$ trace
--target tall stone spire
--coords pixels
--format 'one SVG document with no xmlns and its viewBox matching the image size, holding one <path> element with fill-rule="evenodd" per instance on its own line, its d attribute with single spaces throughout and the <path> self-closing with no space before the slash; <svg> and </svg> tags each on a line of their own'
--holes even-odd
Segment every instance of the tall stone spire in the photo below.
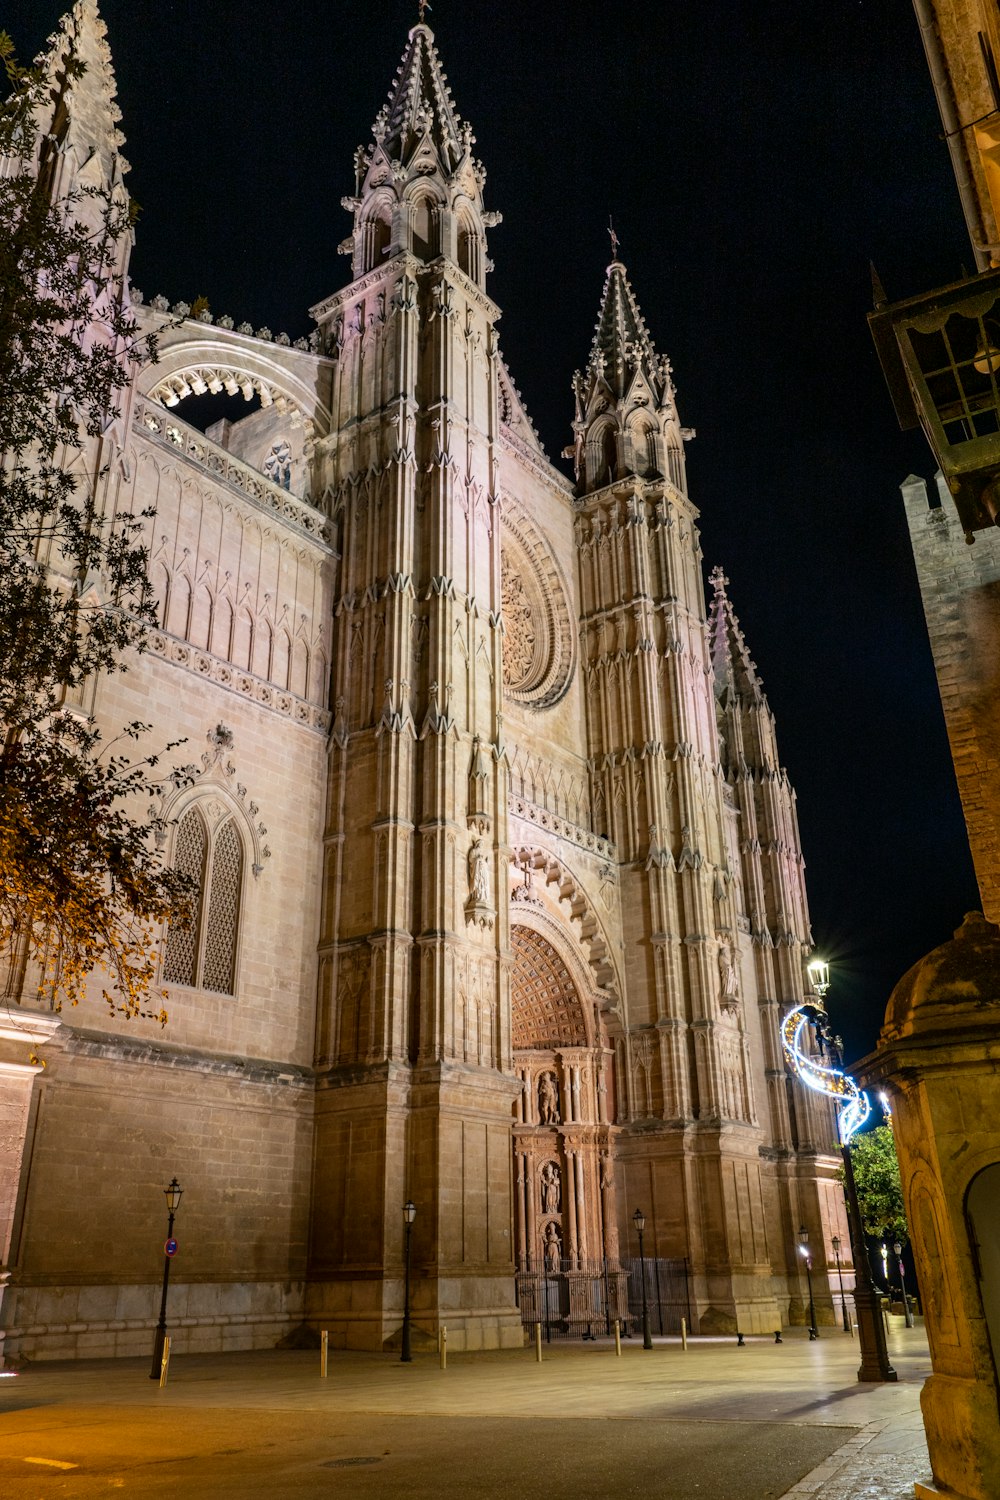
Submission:
<svg viewBox="0 0 1000 1500">
<path fill-rule="evenodd" d="M 372 133 L 387 154 L 408 165 L 414 154 L 428 141 L 434 145 L 444 175 L 449 174 L 461 159 L 467 146 L 473 143 L 471 128 L 458 114 L 435 46 L 433 34 L 426 24 L 420 23 L 410 31 L 407 45 L 387 102 L 377 114 Z"/>
<path fill-rule="evenodd" d="M 345 253 L 352 253 L 355 278 L 381 266 L 386 258 L 405 250 L 428 262 L 443 254 L 481 286 L 488 268 L 484 230 L 501 222 L 500 214 L 483 212 L 484 167 L 471 155 L 475 139 L 470 125 L 458 114 L 429 27 L 422 21 L 412 29 L 386 105 L 379 110 L 372 128 L 374 144 L 355 151 L 355 194 L 342 200 L 343 206 L 354 214 L 354 231 L 339 247 Z"/>
<path fill-rule="evenodd" d="M 54 200 L 83 192 L 73 205 L 76 217 L 102 216 L 102 201 L 83 190 L 93 189 L 121 204 L 128 202 L 123 180 L 130 167 L 120 153 L 125 138 L 117 126 L 122 116 L 116 100 L 117 88 L 105 26 L 96 0 L 77 0 L 35 61 L 45 78 L 40 103 L 36 112 L 38 172 Z"/>
<path fill-rule="evenodd" d="M 616 259 L 608 266 L 587 372 L 592 379 L 602 380 L 620 400 L 628 393 L 637 375 L 641 375 L 655 393 L 659 403 L 673 395 L 670 361 L 657 355 L 623 263 Z"/>
<path fill-rule="evenodd" d="M 576 481 L 581 495 L 629 476 L 645 479 L 665 478 L 680 492 L 685 491 L 683 441 L 694 434 L 680 429 L 675 403 L 675 392 L 670 361 L 656 352 L 624 265 L 616 258 L 608 265 L 594 337 L 586 369 L 575 373 L 573 383 L 576 406 L 574 424 Z"/>
</svg>

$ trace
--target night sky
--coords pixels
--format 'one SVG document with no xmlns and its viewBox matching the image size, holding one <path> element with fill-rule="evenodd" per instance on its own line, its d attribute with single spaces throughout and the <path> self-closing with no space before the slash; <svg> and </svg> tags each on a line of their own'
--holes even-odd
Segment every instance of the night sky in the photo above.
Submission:
<svg viewBox="0 0 1000 1500">
<path fill-rule="evenodd" d="M 672 0 L 626 6 L 565 0 L 436 0 L 429 16 L 459 112 L 472 123 L 488 176 L 485 201 L 505 219 L 490 235 L 490 292 L 503 310 L 500 345 L 551 458 L 571 439 L 571 372 L 586 361 L 609 252 L 608 214 L 655 345 L 673 360 L 681 420 L 699 434 L 688 450 L 689 491 L 701 511 L 706 568 L 720 562 L 777 719 L 781 754 L 796 787 L 815 938 L 835 969 L 829 1009 L 853 1056 L 873 1045 L 891 985 L 979 904 L 942 719 L 898 485 L 911 470 L 929 478 L 934 462 L 919 435 L 899 433 L 866 326 L 872 259 L 892 300 L 955 279 L 972 259 L 910 0 Z M 418 9 L 415 0 L 102 0 L 119 86 L 132 193 L 142 206 L 132 283 L 175 301 L 207 296 L 213 311 L 298 336 L 310 330 L 306 308 L 348 281 L 350 264 L 335 249 L 351 226 L 339 199 L 354 189 L 352 159 L 386 96 Z M 3 22 L 26 59 L 39 47 L 64 7 L 59 0 L 5 0 Z"/>
</svg>

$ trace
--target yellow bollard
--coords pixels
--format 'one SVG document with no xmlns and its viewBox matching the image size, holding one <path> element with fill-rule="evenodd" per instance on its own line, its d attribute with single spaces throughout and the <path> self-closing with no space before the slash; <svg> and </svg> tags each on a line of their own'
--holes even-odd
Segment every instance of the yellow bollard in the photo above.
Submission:
<svg viewBox="0 0 1000 1500">
<path fill-rule="evenodd" d="M 440 1367 L 444 1371 L 447 1367 L 447 1326 L 443 1324 L 439 1331 L 439 1345 Z"/>
<path fill-rule="evenodd" d="M 171 1336 L 165 1335 L 164 1340 L 161 1362 L 161 1368 L 159 1382 L 159 1387 L 162 1388 L 167 1385 L 170 1354 Z"/>
<path fill-rule="evenodd" d="M 321 1378 L 326 1378 L 328 1373 L 328 1330 L 321 1330 L 321 1367 L 320 1372 Z"/>
<path fill-rule="evenodd" d="M 620 1319 L 616 1319 L 614 1327 L 615 1345 L 615 1352 L 617 1357 L 621 1357 Z"/>
<path fill-rule="evenodd" d="M 686 1319 L 682 1317 L 680 1326 L 681 1330 L 681 1337 L 682 1349 L 686 1351 L 688 1346 L 687 1343 L 687 1332 Z"/>
<path fill-rule="evenodd" d="M 542 1363 L 542 1326 L 540 1322 L 536 1322 L 535 1327 L 535 1340 L 536 1362 Z"/>
</svg>

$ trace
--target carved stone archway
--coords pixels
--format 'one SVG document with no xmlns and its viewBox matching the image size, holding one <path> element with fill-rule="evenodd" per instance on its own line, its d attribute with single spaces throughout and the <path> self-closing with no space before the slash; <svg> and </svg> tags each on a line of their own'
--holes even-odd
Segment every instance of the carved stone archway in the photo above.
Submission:
<svg viewBox="0 0 1000 1500">
<path fill-rule="evenodd" d="M 589 986 L 581 987 L 579 979 L 589 971 L 571 954 L 571 943 L 558 944 L 542 929 L 536 914 L 517 912 L 513 920 L 512 1031 L 515 1070 L 522 1082 L 513 1126 L 517 1263 L 527 1289 L 539 1274 L 558 1277 L 559 1316 L 569 1327 L 584 1326 L 593 1316 L 583 1297 L 595 1266 L 618 1262 L 617 1219 L 612 1168 L 615 1106 L 613 1060 L 600 1007 Z"/>
</svg>

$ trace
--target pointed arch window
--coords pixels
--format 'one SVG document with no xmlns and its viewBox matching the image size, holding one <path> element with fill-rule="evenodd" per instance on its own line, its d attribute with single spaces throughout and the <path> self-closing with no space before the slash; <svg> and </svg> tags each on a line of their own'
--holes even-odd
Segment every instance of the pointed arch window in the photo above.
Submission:
<svg viewBox="0 0 1000 1500">
<path fill-rule="evenodd" d="M 233 817 L 225 820 L 213 838 L 198 807 L 191 807 L 178 824 L 174 866 L 196 882 L 194 921 L 190 929 L 168 929 L 163 967 L 163 982 L 233 995 L 235 991 L 237 947 L 245 861 L 243 843 Z"/>
</svg>

